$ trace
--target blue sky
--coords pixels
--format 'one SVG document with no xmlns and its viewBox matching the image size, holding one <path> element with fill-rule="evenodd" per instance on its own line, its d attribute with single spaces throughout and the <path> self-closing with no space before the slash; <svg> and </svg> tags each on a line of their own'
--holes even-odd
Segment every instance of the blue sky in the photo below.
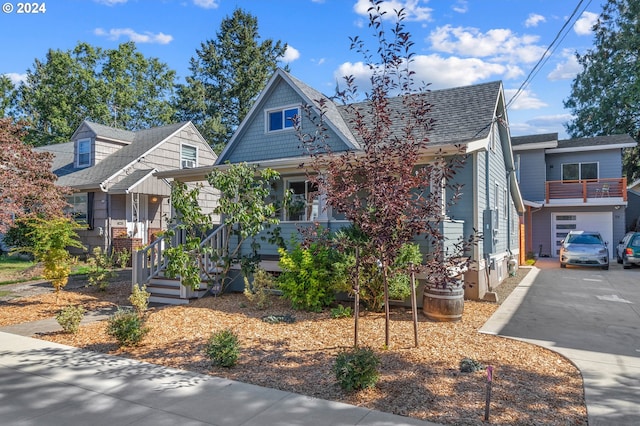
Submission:
<svg viewBox="0 0 640 426">
<path fill-rule="evenodd" d="M 6 74 L 14 81 L 20 81 L 36 59 L 44 59 L 48 48 L 67 50 L 82 42 L 105 48 L 115 48 L 120 43 L 133 40 L 145 56 L 158 58 L 176 71 L 181 80 L 189 74 L 188 63 L 202 42 L 215 38 L 221 21 L 239 7 L 257 17 L 261 37 L 286 42 L 290 47 L 282 62 L 289 64 L 292 74 L 324 93 L 331 94 L 343 75 L 362 75 L 365 71 L 359 55 L 349 49 L 349 37 L 357 36 L 372 41 L 366 11 L 369 3 L 365 0 L 54 0 L 44 1 L 46 12 L 17 14 L 18 2 L 2 0 L 4 12 L 0 14 L 0 74 Z M 570 0 L 391 0 L 386 3 L 390 9 L 404 7 L 408 14 L 407 26 L 415 43 L 417 77 L 435 89 L 502 80 L 508 101 L 521 85 L 573 12 L 577 9 L 559 43 L 508 111 L 512 136 L 558 131 L 560 138 L 567 138 L 563 125 L 571 116 L 563 107 L 563 100 L 569 96 L 572 79 L 580 69 L 575 59 L 575 52 L 583 53 L 593 45 L 592 26 L 601 10 L 601 2 Z"/>
</svg>

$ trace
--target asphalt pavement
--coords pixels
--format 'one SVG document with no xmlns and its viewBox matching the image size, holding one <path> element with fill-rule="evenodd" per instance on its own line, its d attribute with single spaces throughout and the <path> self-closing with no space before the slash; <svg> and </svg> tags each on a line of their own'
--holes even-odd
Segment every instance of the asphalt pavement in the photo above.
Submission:
<svg viewBox="0 0 640 426">
<path fill-rule="evenodd" d="M 482 328 L 481 332 L 518 339 L 548 348 L 570 359 L 579 369 L 583 376 L 589 425 L 640 425 L 640 268 L 625 270 L 614 261 L 608 271 L 583 267 L 569 267 L 561 270 L 557 259 L 538 259 L 534 268 Z"/>
</svg>

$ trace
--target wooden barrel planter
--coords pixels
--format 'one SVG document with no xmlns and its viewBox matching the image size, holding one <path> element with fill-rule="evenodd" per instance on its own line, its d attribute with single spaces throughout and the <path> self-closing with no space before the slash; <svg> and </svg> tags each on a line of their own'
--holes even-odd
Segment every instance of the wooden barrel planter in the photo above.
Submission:
<svg viewBox="0 0 640 426">
<path fill-rule="evenodd" d="M 425 286 L 423 296 L 423 313 L 430 320 L 442 322 L 452 322 L 459 321 L 462 317 L 464 306 L 464 290 L 463 286 L 459 286 L 442 288 L 438 288 Z"/>
</svg>

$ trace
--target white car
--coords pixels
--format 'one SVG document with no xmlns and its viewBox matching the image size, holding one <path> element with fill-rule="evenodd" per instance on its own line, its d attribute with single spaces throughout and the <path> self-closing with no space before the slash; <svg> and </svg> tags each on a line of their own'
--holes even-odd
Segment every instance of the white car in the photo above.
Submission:
<svg viewBox="0 0 640 426">
<path fill-rule="evenodd" d="M 568 265 L 601 267 L 604 271 L 609 269 L 609 251 L 606 243 L 598 232 L 582 231 L 570 231 L 561 243 L 560 250 L 560 265 L 562 269 Z"/>
</svg>

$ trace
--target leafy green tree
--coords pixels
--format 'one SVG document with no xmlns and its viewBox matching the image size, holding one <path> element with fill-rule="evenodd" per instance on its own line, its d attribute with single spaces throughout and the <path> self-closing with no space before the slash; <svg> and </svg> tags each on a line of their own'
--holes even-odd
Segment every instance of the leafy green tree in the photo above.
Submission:
<svg viewBox="0 0 640 426">
<path fill-rule="evenodd" d="M 231 16 L 223 20 L 214 40 L 204 41 L 189 62 L 191 75 L 186 78 L 186 84 L 178 85 L 176 102 L 177 116 L 179 120 L 192 120 L 216 151 L 220 152 L 251 107 L 253 102 L 277 67 L 277 61 L 284 53 L 287 46 L 279 41 L 275 42 L 270 39 L 260 42 L 257 18 L 241 9 L 236 9 Z"/>
<path fill-rule="evenodd" d="M 18 88 L 17 115 L 29 122 L 28 142 L 36 146 L 54 143 L 67 142 L 84 118 L 98 123 L 129 130 L 135 130 L 169 123 L 174 113 L 170 102 L 175 82 L 175 72 L 156 58 L 147 58 L 137 51 L 134 42 L 120 44 L 117 49 L 102 49 L 80 42 L 73 50 L 65 51 L 50 49 L 44 60 L 36 59 L 32 69 L 27 70 L 27 80 Z"/>
<path fill-rule="evenodd" d="M 228 236 L 225 240 L 225 244 L 213 253 L 208 253 L 221 269 L 218 274 L 224 281 L 233 265 L 240 263 L 244 274 L 253 271 L 256 261 L 255 251 L 260 244 L 254 240 L 251 245 L 254 249 L 254 253 L 241 253 L 241 247 L 244 242 L 256 236 L 267 227 L 278 224 L 275 204 L 269 201 L 272 182 L 279 180 L 279 173 L 271 169 L 258 170 L 256 166 L 241 163 L 231 165 L 224 169 L 215 169 L 207 176 L 208 184 L 220 191 L 220 197 L 214 212 L 222 218 L 220 226 L 225 228 Z M 167 276 L 180 276 L 184 285 L 195 289 L 200 286 L 202 272 L 200 265 L 201 258 L 210 248 L 201 246 L 201 238 L 214 227 L 210 216 L 203 212 L 197 201 L 200 187 L 189 188 L 184 183 L 176 182 L 172 189 L 172 204 L 179 218 L 178 229 L 186 234 L 183 243 L 165 250 L 168 260 Z M 226 282 L 221 283 L 224 289 Z M 235 245 L 232 249 L 231 240 Z"/>
<path fill-rule="evenodd" d="M 13 82 L 5 75 L 0 75 L 0 118 L 7 116 L 11 111 L 15 103 L 16 91 Z"/>
<path fill-rule="evenodd" d="M 564 101 L 565 107 L 570 109 L 575 117 L 566 127 L 571 137 L 581 137 L 628 133 L 636 140 L 640 142 L 640 0 L 608 0 L 594 28 L 594 46 L 583 55 L 576 54 L 582 69 L 573 82 L 570 97 Z M 637 147 L 624 152 L 624 171 L 630 180 L 640 179 L 640 152 Z"/>
</svg>

